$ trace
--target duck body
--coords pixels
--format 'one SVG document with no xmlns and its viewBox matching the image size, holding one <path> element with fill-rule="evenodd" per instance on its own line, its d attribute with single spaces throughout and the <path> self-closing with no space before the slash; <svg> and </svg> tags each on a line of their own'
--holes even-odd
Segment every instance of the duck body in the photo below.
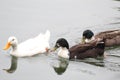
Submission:
<svg viewBox="0 0 120 80">
<path fill-rule="evenodd" d="M 90 40 L 88 41 L 89 38 L 88 39 L 87 35 L 90 36 L 88 34 L 94 33 L 90 30 L 89 31 L 87 30 L 86 30 L 83 32 L 83 40 L 82 42 L 86 43 L 90 43 L 89 42 L 94 40 L 97 39 L 104 39 L 105 45 L 105 47 L 111 47 L 116 46 L 120 46 L 120 30 L 119 29 L 117 30 L 112 30 L 101 32 L 94 36 L 94 34 L 91 36 L 90 37 L 91 37 Z M 84 34 L 85 33 L 86 31 L 86 34 Z"/>
<path fill-rule="evenodd" d="M 32 56 L 40 53 L 44 53 L 48 51 L 46 50 L 50 48 L 49 44 L 50 32 L 48 31 L 47 30 L 45 34 L 40 33 L 37 37 L 29 39 L 19 44 L 18 43 L 16 38 L 14 37 L 10 37 L 8 40 L 9 46 L 8 48 L 8 43 L 4 49 L 5 50 L 7 50 L 11 45 L 12 49 L 10 52 L 11 55 L 18 57 L 23 57 Z"/>
<path fill-rule="evenodd" d="M 91 46 L 91 44 L 87 44 L 86 46 L 84 45 L 85 46 L 79 45 L 74 46 L 69 49 L 70 53 L 70 59 L 78 59 L 91 58 L 95 58 L 99 56 L 103 56 L 104 52 L 104 46 L 102 43 L 101 45 L 103 45 L 103 47 L 99 48 L 101 47 L 96 46 Z M 79 48 L 84 48 L 82 49 Z M 100 46 L 100 43 L 99 45 Z"/>
<path fill-rule="evenodd" d="M 69 60 L 70 59 L 79 59 L 90 58 L 94 58 L 98 56 L 102 56 L 104 53 L 104 45 L 105 47 L 104 42 L 100 41 L 99 43 L 97 40 L 94 42 L 86 44 L 78 44 L 74 46 L 73 45 L 70 49 L 69 46 L 69 45 L 66 39 L 62 38 L 61 38 L 59 39 L 58 39 L 56 43 L 55 48 L 60 48 L 62 49 L 60 50 L 64 50 L 62 48 L 65 48 L 69 51 L 68 52 L 64 53 L 61 54 L 60 58 L 61 57 L 62 57 L 66 58 L 64 57 L 65 53 L 67 56 L 69 56 Z M 67 53 L 69 52 L 69 54 Z M 64 54 L 63 56 L 62 54 L 63 54 Z M 68 57 L 66 57 L 67 59 Z"/>
<path fill-rule="evenodd" d="M 99 56 L 103 56 L 104 52 L 104 43 L 95 43 L 97 42 L 93 43 L 97 45 L 94 45 L 90 43 L 82 44 L 76 45 L 72 47 L 69 49 L 70 53 L 70 59 L 78 59 L 91 58 L 95 58 Z"/>
<path fill-rule="evenodd" d="M 95 34 L 95 38 L 98 38 L 105 39 L 105 46 L 108 47 L 116 46 L 120 46 L 120 30 L 109 30 L 111 31 L 107 31 L 101 32 L 96 35 Z"/>
</svg>

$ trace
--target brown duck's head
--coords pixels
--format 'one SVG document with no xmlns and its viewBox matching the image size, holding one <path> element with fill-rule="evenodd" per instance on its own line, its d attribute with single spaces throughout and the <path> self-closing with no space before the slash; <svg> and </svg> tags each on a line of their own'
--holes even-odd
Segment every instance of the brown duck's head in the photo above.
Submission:
<svg viewBox="0 0 120 80">
<path fill-rule="evenodd" d="M 91 39 L 94 35 L 94 33 L 90 30 L 86 30 L 84 31 L 82 37 L 83 35 L 82 40 L 82 42 L 85 42 L 85 39 Z"/>
<path fill-rule="evenodd" d="M 90 30 L 85 30 L 83 33 L 83 37 L 87 39 L 91 39 L 94 35 L 94 33 Z"/>
<path fill-rule="evenodd" d="M 54 51 L 58 48 L 60 47 L 64 47 L 68 49 L 69 49 L 69 45 L 66 39 L 62 38 L 61 38 L 57 40 L 55 45 L 53 49 Z"/>
</svg>

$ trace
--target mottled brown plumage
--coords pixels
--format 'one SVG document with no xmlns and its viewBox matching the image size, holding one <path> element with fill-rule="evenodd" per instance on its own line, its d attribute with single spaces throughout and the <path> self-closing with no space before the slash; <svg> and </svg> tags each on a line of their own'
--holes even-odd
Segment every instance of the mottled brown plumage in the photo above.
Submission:
<svg viewBox="0 0 120 80">
<path fill-rule="evenodd" d="M 100 38 L 105 40 L 105 46 L 108 47 L 116 46 L 120 46 L 120 29 L 116 30 L 112 30 L 101 32 L 96 35 L 95 36 L 96 40 L 98 38 Z"/>
<path fill-rule="evenodd" d="M 91 58 L 96 58 L 98 56 L 102 56 L 104 53 L 104 47 L 105 47 L 104 43 L 101 42 L 103 41 L 99 41 L 95 40 L 89 43 L 83 44 L 79 44 L 74 46 L 69 49 L 70 53 L 70 59 L 76 59 L 74 58 L 78 59 Z"/>
</svg>

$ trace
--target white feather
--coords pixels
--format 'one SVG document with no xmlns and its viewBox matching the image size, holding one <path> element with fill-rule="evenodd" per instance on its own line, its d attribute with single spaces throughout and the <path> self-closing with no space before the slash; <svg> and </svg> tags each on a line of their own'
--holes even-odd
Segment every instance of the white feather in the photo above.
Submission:
<svg viewBox="0 0 120 80">
<path fill-rule="evenodd" d="M 58 53 L 58 56 L 69 59 L 69 52 L 67 48 L 60 47 L 60 49 Z"/>
<path fill-rule="evenodd" d="M 47 30 L 45 34 L 40 33 L 38 36 L 27 40 L 23 42 L 18 45 L 16 50 L 12 50 L 10 54 L 18 57 L 32 56 L 36 54 L 43 53 L 47 52 L 46 51 L 46 48 L 50 49 L 48 48 L 50 48 L 49 43 L 50 35 L 50 31 Z"/>
</svg>

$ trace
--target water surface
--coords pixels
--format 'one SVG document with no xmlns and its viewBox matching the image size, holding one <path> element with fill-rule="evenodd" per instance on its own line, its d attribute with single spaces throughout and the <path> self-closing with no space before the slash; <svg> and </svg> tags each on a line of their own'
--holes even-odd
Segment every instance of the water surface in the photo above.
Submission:
<svg viewBox="0 0 120 80">
<path fill-rule="evenodd" d="M 106 58 L 100 59 L 90 59 L 71 61 L 62 61 L 55 56 L 54 54 L 46 55 L 43 54 L 32 57 L 24 58 L 15 58 L 9 55 L 9 51 L 3 51 L 2 49 L 6 43 L 9 36 L 16 36 L 18 39 L 19 43 L 25 40 L 38 35 L 41 31 L 42 32 L 44 33 L 47 29 L 48 30 L 52 31 L 51 32 L 50 44 L 52 48 L 55 43 L 55 42 L 58 38 L 63 37 L 67 39 L 70 45 L 71 46 L 79 42 L 80 41 L 82 32 L 87 29 L 90 29 L 97 33 L 101 31 L 116 29 L 120 29 L 120 1 L 118 0 L 1 0 L 0 3 L 0 34 L 1 32 L 0 41 L 1 42 L 0 49 L 0 79 L 3 80 L 34 80 L 34 79 L 38 80 L 42 79 L 43 80 L 93 80 L 99 80 L 103 79 L 108 80 L 119 80 L 120 78 L 120 48 L 111 49 L 104 52 L 108 55 Z"/>
</svg>

